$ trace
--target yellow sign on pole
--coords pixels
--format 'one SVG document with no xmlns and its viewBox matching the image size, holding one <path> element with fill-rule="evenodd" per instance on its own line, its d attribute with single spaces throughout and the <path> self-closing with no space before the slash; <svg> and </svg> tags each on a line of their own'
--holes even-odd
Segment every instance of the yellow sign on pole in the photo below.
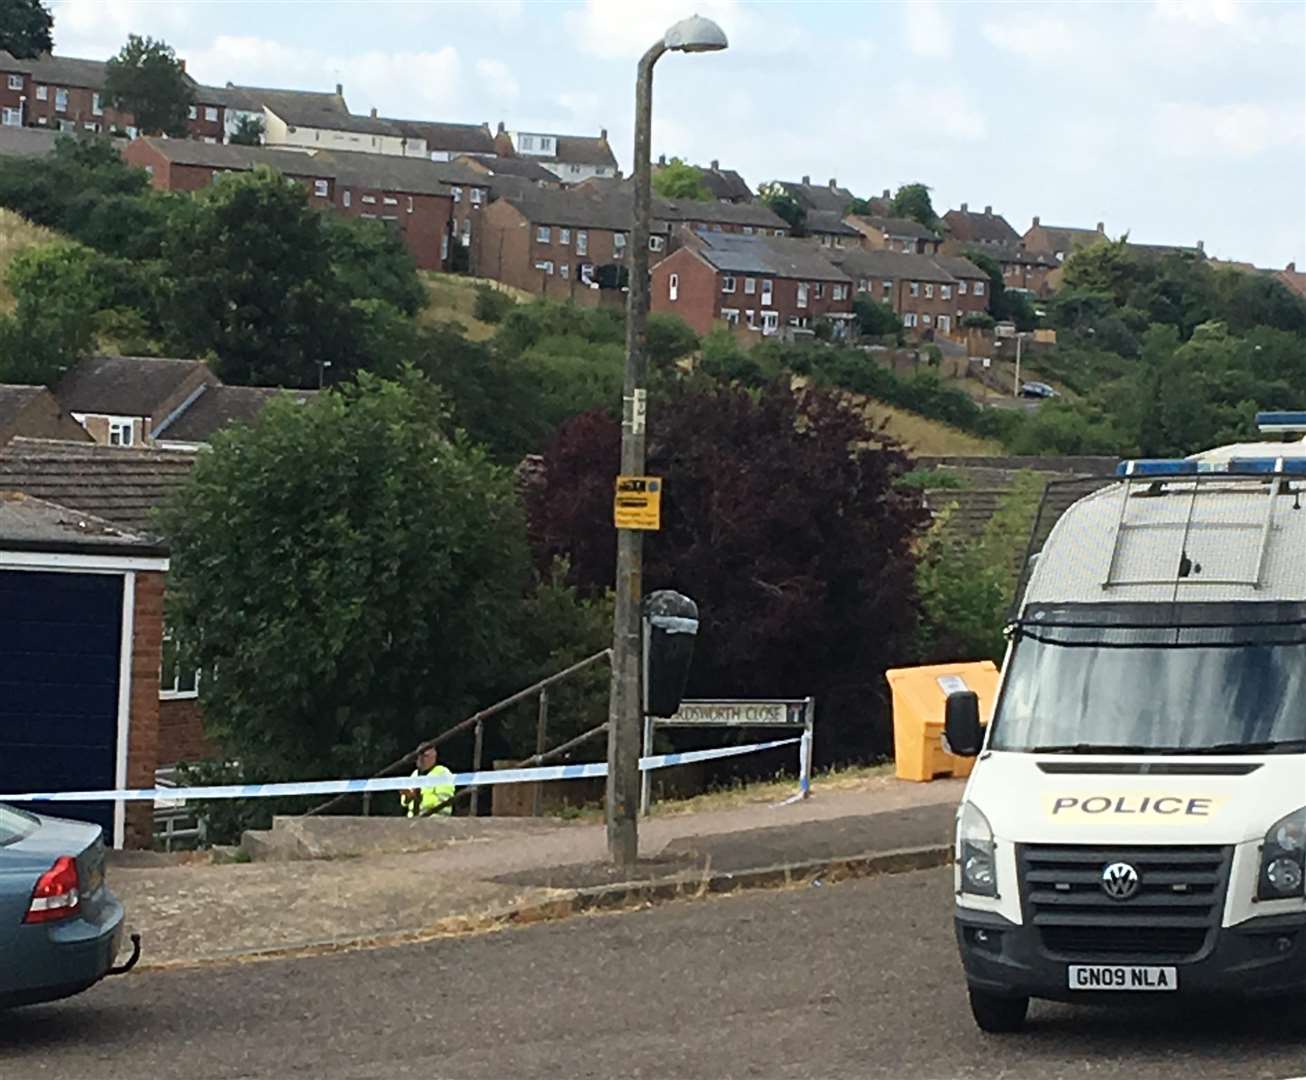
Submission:
<svg viewBox="0 0 1306 1080">
<path fill-rule="evenodd" d="M 614 495 L 614 524 L 619 529 L 660 530 L 660 506 L 662 483 L 661 478 L 644 476 L 618 476 Z"/>
</svg>

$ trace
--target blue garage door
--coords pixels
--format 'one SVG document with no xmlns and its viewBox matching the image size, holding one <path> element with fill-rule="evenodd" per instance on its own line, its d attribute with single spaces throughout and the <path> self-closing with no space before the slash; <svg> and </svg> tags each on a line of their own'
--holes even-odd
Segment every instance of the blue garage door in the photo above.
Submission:
<svg viewBox="0 0 1306 1080">
<path fill-rule="evenodd" d="M 0 571 L 0 792 L 113 788 L 115 773 L 123 579 L 122 575 L 15 571 Z M 106 803 L 30 805 L 31 809 L 98 823 L 105 829 L 106 843 L 113 840 L 113 807 Z"/>
</svg>

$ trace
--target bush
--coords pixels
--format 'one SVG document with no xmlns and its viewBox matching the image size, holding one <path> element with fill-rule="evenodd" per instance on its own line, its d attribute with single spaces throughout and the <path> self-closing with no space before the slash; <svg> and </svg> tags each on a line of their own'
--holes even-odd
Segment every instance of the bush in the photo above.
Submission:
<svg viewBox="0 0 1306 1080">
<path fill-rule="evenodd" d="M 994 319 L 988 312 L 971 312 L 964 316 L 962 320 L 962 326 L 967 327 L 991 330 L 996 324 Z"/>
<path fill-rule="evenodd" d="M 511 295 L 504 291 L 491 286 L 482 284 L 477 286 L 473 314 L 475 318 L 483 322 L 494 324 L 500 323 L 507 314 L 516 306 L 516 302 Z"/>
</svg>

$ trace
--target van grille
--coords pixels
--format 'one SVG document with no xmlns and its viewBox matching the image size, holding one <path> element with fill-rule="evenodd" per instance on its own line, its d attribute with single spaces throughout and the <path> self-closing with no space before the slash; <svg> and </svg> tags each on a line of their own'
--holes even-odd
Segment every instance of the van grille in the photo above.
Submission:
<svg viewBox="0 0 1306 1080">
<path fill-rule="evenodd" d="M 1202 952 L 1221 920 L 1233 848 L 1209 846 L 1149 846 L 1127 847 L 1017 845 L 1022 907 L 1038 932 L 1045 952 L 1058 958 L 1129 959 L 1139 956 L 1177 961 L 1191 959 Z M 1128 900 L 1115 900 L 1102 889 L 1102 874 L 1106 867 L 1119 861 L 1133 866 L 1140 878 L 1139 890 Z"/>
</svg>

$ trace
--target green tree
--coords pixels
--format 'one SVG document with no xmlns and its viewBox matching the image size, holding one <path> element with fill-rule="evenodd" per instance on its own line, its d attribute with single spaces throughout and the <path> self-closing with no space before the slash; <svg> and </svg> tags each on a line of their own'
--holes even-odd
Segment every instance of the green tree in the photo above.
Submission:
<svg viewBox="0 0 1306 1080">
<path fill-rule="evenodd" d="M 196 198 L 177 205 L 162 256 L 167 288 L 166 323 L 171 337 L 185 355 L 214 355 L 216 370 L 225 381 L 250 385 L 318 386 L 318 361 L 330 362 L 335 379 L 345 379 L 372 359 L 358 350 L 358 324 L 349 303 L 354 297 L 332 263 L 333 248 L 358 241 L 364 234 L 332 222 L 309 207 L 303 187 L 262 167 L 254 172 L 227 174 Z"/>
<path fill-rule="evenodd" d="M 265 136 L 265 124 L 262 118 L 243 113 L 238 119 L 229 137 L 229 143 L 237 145 L 257 146 L 262 144 Z"/>
<path fill-rule="evenodd" d="M 761 184 L 757 190 L 760 201 L 790 226 L 793 235 L 800 236 L 805 234 L 806 209 L 777 182 Z"/>
<path fill-rule="evenodd" d="M 860 335 L 874 337 L 900 334 L 902 330 L 902 319 L 889 305 L 875 300 L 865 293 L 858 293 L 853 300 L 853 308 Z"/>
<path fill-rule="evenodd" d="M 79 232 L 97 201 L 117 196 L 140 196 L 149 189 L 149 178 L 144 170 L 127 165 L 109 140 L 104 138 L 63 136 L 57 139 L 52 154 L 39 158 L 0 157 L 0 205 L 20 213 L 32 222 L 67 233 L 77 239 L 82 239 Z"/>
<path fill-rule="evenodd" d="M 53 386 L 66 371 L 90 351 L 94 341 L 96 311 L 101 303 L 101 283 L 97 279 L 95 254 L 77 243 L 62 240 L 51 245 L 28 249 L 15 256 L 6 275 L 6 283 L 17 301 L 14 314 L 0 318 L 0 382 Z"/>
<path fill-rule="evenodd" d="M 645 351 L 651 366 L 656 369 L 666 369 L 699 349 L 701 339 L 679 316 L 663 313 L 651 313 L 647 319 Z"/>
<path fill-rule="evenodd" d="M 530 580 L 522 513 L 511 477 L 462 436 L 446 434 L 438 394 L 415 378 L 396 384 L 361 375 L 357 385 L 336 389 L 305 408 L 283 400 L 270 403 L 259 425 L 220 434 L 159 521 L 172 546 L 169 623 L 207 673 L 205 711 L 208 730 L 251 775 L 294 777 L 356 775 L 374 769 L 471 711 L 500 687 L 513 652 L 515 621 Z"/>
<path fill-rule="evenodd" d="M 106 98 L 118 112 L 131 113 L 141 133 L 183 136 L 187 133 L 188 110 L 194 102 L 193 86 L 171 46 L 162 41 L 130 34 L 125 45 L 106 65 L 104 88 Z"/>
<path fill-rule="evenodd" d="M 1021 561 L 1045 482 L 1034 473 L 1022 473 L 978 537 L 963 535 L 957 526 L 954 503 L 937 518 L 919 546 L 915 578 L 921 607 L 920 652 L 929 659 L 990 659 L 1000 663 L 1005 649 L 1003 629 L 1019 575 Z"/>
<path fill-rule="evenodd" d="M 932 206 L 929 187 L 922 183 L 916 182 L 900 186 L 894 195 L 891 204 L 891 212 L 892 216 L 914 220 L 927 227 L 933 229 L 938 227 L 939 220 Z"/>
<path fill-rule="evenodd" d="M 703 178 L 702 170 L 677 158 L 673 158 L 668 165 L 658 167 L 652 176 L 652 186 L 655 193 L 663 198 L 697 201 L 708 201 L 713 197 Z"/>
<path fill-rule="evenodd" d="M 53 16 L 41 0 L 0 0 L 0 48 L 10 53 L 18 59 L 28 59 L 53 50 L 52 32 L 53 26 Z"/>
<path fill-rule="evenodd" d="M 966 251 L 965 258 L 987 274 L 989 280 L 988 299 L 988 310 L 996 321 L 1013 321 L 1020 331 L 1031 331 L 1037 324 L 1037 318 L 1027 297 L 1006 288 L 1001 267 L 993 257 L 984 251 L 972 248 Z"/>
</svg>

